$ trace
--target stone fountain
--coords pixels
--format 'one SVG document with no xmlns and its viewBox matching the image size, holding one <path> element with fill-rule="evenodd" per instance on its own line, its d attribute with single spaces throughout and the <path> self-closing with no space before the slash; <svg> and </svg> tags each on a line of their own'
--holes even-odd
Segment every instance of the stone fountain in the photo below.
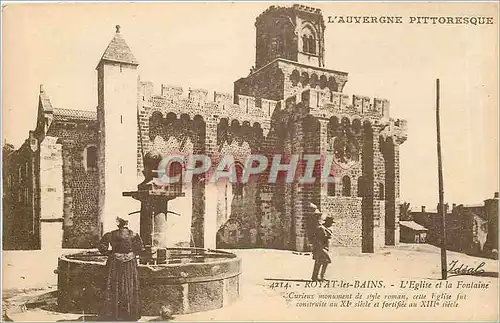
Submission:
<svg viewBox="0 0 500 323">
<path fill-rule="evenodd" d="M 238 298 L 239 294 L 240 258 L 229 252 L 199 248 L 170 248 L 164 244 L 165 227 L 164 223 L 167 219 L 169 201 L 183 195 L 181 183 L 165 184 L 158 177 L 158 167 L 161 161 L 161 154 L 150 152 L 144 156 L 144 181 L 138 185 L 137 191 L 123 192 L 123 196 L 133 198 L 141 202 L 140 221 L 140 231 L 146 250 L 139 260 L 139 270 L 142 304 L 142 316 L 158 316 L 163 305 L 169 306 L 173 314 L 183 314 L 216 309 L 226 306 Z M 58 309 L 67 312 L 78 312 L 97 313 L 102 302 L 106 271 L 105 264 L 107 258 L 94 249 L 90 251 L 61 256 L 58 263 Z"/>
</svg>

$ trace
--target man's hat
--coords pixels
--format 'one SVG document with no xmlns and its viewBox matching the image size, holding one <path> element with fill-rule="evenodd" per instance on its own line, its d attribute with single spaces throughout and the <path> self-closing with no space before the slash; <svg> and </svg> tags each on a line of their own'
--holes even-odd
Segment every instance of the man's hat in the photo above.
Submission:
<svg viewBox="0 0 500 323">
<path fill-rule="evenodd" d="M 326 222 L 332 222 L 332 223 L 334 222 L 334 218 L 330 215 L 329 215 L 323 220 Z"/>
</svg>

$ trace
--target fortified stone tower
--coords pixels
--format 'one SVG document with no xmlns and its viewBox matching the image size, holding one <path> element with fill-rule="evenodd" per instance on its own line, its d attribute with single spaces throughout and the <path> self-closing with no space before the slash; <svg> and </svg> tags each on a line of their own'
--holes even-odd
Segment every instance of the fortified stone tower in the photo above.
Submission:
<svg viewBox="0 0 500 323">
<path fill-rule="evenodd" d="M 99 215 L 102 228 L 105 232 L 116 228 L 115 220 L 116 216 L 122 216 L 139 209 L 137 202 L 122 198 L 122 191 L 131 191 L 136 188 L 137 180 L 136 159 L 131 157 L 137 155 L 137 117 L 138 63 L 122 36 L 120 32 L 120 26 L 116 26 L 116 32 L 104 53 L 97 67 L 98 77 L 98 100 L 97 115 L 99 126 Z"/>
<path fill-rule="evenodd" d="M 238 95 L 256 97 L 257 101 L 261 99 L 280 100 L 288 98 L 297 94 L 308 88 L 317 88 L 326 91 L 342 92 L 344 86 L 347 81 L 348 73 L 325 69 L 324 55 L 325 51 L 324 40 L 325 25 L 320 9 L 295 4 L 291 7 L 278 7 L 272 6 L 256 18 L 256 63 L 255 68 L 248 77 L 239 79 L 235 83 L 234 103 L 238 103 Z"/>
</svg>

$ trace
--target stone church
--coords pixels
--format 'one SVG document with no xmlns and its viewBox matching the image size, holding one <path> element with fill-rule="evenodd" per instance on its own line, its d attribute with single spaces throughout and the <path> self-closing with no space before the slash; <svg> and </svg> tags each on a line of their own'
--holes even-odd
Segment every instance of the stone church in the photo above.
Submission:
<svg viewBox="0 0 500 323">
<path fill-rule="evenodd" d="M 283 177 L 272 185 L 258 176 L 247 183 L 207 182 L 201 175 L 182 185 L 183 196 L 169 202 L 168 208 L 179 215 L 167 214 L 163 221 L 155 221 L 155 239 L 167 246 L 192 246 L 210 248 L 272 248 L 308 251 L 307 221 L 311 211 L 307 206 L 312 202 L 335 219 L 332 244 L 339 246 L 356 246 L 363 252 L 374 252 L 378 247 L 399 243 L 399 147 L 406 139 L 406 121 L 390 118 L 388 100 L 357 95 L 349 96 L 343 92 L 349 73 L 325 68 L 325 25 L 321 10 L 301 5 L 288 7 L 272 6 L 256 18 L 256 58 L 250 74 L 235 81 L 233 93 L 209 93 L 205 90 L 162 85 L 160 94 L 154 92 L 153 83 L 140 80 L 138 70 L 139 63 L 128 46 L 118 26 L 96 69 L 98 82 L 98 106 L 95 112 L 73 110 L 53 107 L 47 93 L 40 89 L 37 125 L 23 145 L 4 156 L 4 242 L 6 247 L 31 248 L 91 248 L 105 231 L 114 229 L 116 215 L 129 215 L 132 227 L 137 227 L 138 215 L 130 214 L 140 209 L 137 202 L 122 196 L 122 192 L 135 190 L 141 181 L 144 155 L 153 150 L 163 155 L 178 154 L 234 155 L 237 172 L 242 173 L 245 157 L 251 154 L 274 155 L 333 154 L 336 183 L 315 182 L 311 184 L 286 183 Z M 174 162 L 170 168 L 182 175 L 186 165 Z"/>
</svg>

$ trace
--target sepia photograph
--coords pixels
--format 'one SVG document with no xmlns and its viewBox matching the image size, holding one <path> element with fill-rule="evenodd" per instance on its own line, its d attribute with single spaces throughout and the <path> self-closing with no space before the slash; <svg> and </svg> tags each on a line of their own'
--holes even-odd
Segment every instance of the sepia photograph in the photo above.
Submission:
<svg viewBox="0 0 500 323">
<path fill-rule="evenodd" d="M 5 1 L 2 10 L 2 320 L 22 322 L 97 321 L 451 321 L 495 322 L 499 320 L 498 241 L 498 2 L 157 2 L 45 3 Z"/>
</svg>

